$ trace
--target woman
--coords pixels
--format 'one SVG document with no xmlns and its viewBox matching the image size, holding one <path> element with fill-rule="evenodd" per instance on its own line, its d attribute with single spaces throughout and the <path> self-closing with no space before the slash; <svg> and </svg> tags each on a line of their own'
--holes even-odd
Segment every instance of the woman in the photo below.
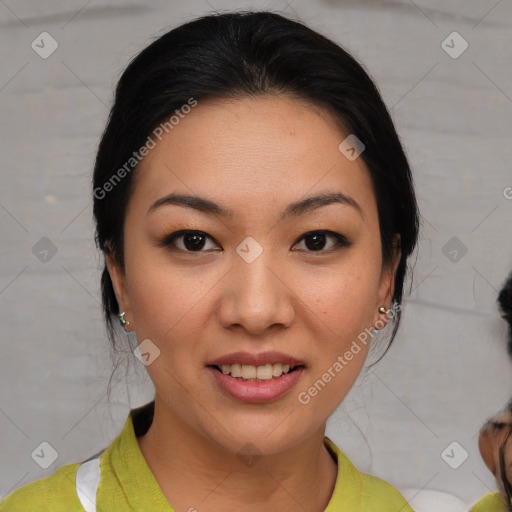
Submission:
<svg viewBox="0 0 512 512">
<path fill-rule="evenodd" d="M 510 512 L 512 508 L 512 410 L 512 400 L 509 400 L 506 406 L 493 417 L 484 424 L 479 433 L 479 451 L 487 467 L 494 474 L 499 491 L 489 493 L 473 506 L 470 512 Z M 512 274 L 511 272 L 499 293 L 497 300 L 502 318 L 507 322 L 508 332 L 508 340 L 507 349 L 508 355 L 512 357 Z"/>
<path fill-rule="evenodd" d="M 0 510 L 76 511 L 86 510 L 211 511 L 228 510 L 389 511 L 412 511 L 402 496 L 383 480 L 359 472 L 325 433 L 326 420 L 344 398 L 361 371 L 376 330 L 393 321 L 392 340 L 398 328 L 405 276 L 418 237 L 418 212 L 410 169 L 392 122 L 377 89 L 362 67 L 338 45 L 299 23 L 268 12 L 236 13 L 206 16 L 169 31 L 142 51 L 129 65 L 117 85 L 115 101 L 97 153 L 93 184 L 96 243 L 106 257 L 101 292 L 110 340 L 117 346 L 113 315 L 139 341 L 136 354 L 146 366 L 155 387 L 155 401 L 131 412 L 119 437 L 100 455 L 85 463 L 64 466 L 49 477 L 19 489 L 5 500 Z"/>
</svg>

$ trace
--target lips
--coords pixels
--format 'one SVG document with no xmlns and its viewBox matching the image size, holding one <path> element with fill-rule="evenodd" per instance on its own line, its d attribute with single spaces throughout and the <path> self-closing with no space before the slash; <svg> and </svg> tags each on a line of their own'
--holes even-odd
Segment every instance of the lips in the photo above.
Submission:
<svg viewBox="0 0 512 512">
<path fill-rule="evenodd" d="M 290 355 L 272 351 L 268 351 L 257 354 L 253 354 L 246 352 L 236 352 L 209 361 L 206 366 L 210 374 L 225 394 L 238 401 L 251 403 L 275 401 L 289 393 L 301 377 L 305 369 L 304 362 Z"/>
<path fill-rule="evenodd" d="M 206 368 L 213 380 L 226 395 L 239 402 L 254 403 L 272 402 L 281 398 L 288 394 L 297 384 L 305 370 L 302 366 L 296 367 L 295 371 L 284 374 L 277 378 L 273 378 L 269 380 L 259 380 L 255 379 L 245 380 L 232 377 L 217 370 L 215 366 L 210 366 Z"/>
</svg>

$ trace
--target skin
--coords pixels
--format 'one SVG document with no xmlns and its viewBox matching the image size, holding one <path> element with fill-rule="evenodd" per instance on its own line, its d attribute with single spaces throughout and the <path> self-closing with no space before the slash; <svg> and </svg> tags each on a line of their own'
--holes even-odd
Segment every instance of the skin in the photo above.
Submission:
<svg viewBox="0 0 512 512">
<path fill-rule="evenodd" d="M 500 460 L 500 448 L 503 448 L 505 456 L 505 471 L 508 482 L 512 482 L 512 444 L 509 433 L 512 428 L 512 412 L 508 409 L 493 417 L 481 430 L 479 436 L 479 450 L 482 457 L 489 470 L 494 474 L 500 492 L 505 499 L 506 496 L 502 472 L 502 466 Z"/>
<path fill-rule="evenodd" d="M 106 260 L 118 301 L 139 341 L 149 338 L 162 352 L 147 368 L 155 387 L 155 418 L 147 434 L 138 438 L 140 449 L 167 499 L 178 512 L 194 507 L 201 511 L 234 510 L 248 512 L 266 510 L 296 511 L 298 502 L 309 512 L 325 510 L 336 483 L 337 465 L 322 443 L 327 419 L 345 397 L 362 369 L 369 347 L 364 347 L 306 406 L 298 402 L 297 393 L 305 391 L 346 352 L 359 333 L 387 317 L 377 311 L 380 306 L 390 307 L 399 249 L 391 265 L 383 266 L 377 207 L 368 170 L 360 157 L 350 162 L 337 148 L 345 136 L 329 112 L 304 101 L 280 94 L 232 100 L 201 102 L 146 156 L 138 171 L 134 193 L 128 204 L 124 229 L 125 270 L 124 274 L 109 255 Z M 208 361 L 236 351 L 259 352 L 277 350 L 302 360 L 307 367 L 295 388 L 281 399 L 266 403 L 242 403 L 224 394 L 205 367 Z M 199 195 L 234 211 L 232 217 L 224 218 L 176 205 L 166 205 L 146 214 L 156 200 L 172 192 Z M 333 203 L 281 221 L 279 216 L 290 203 L 324 191 L 342 192 L 359 203 L 361 212 L 346 204 Z M 160 239 L 181 229 L 199 230 L 211 236 L 198 251 L 186 251 L 183 236 L 175 241 L 176 248 L 162 246 Z M 353 245 L 335 249 L 335 240 L 327 236 L 316 252 L 302 236 L 311 230 L 330 230 L 344 235 Z M 261 245 L 263 253 L 250 265 L 236 253 L 237 246 L 249 235 Z M 252 443 L 260 457 L 250 466 L 239 458 L 245 444 Z"/>
</svg>

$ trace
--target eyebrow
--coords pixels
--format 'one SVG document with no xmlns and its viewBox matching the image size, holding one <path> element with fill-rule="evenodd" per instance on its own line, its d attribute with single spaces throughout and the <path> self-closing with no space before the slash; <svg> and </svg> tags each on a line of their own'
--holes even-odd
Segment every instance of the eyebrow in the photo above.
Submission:
<svg viewBox="0 0 512 512">
<path fill-rule="evenodd" d="M 353 208 L 364 218 L 363 210 L 357 201 L 350 196 L 339 192 L 325 192 L 314 196 L 311 196 L 289 204 L 286 208 L 280 215 L 280 220 L 290 217 L 297 217 L 320 207 L 336 203 L 349 206 Z M 211 200 L 201 197 L 193 195 L 171 193 L 159 199 L 151 205 L 146 214 L 146 216 L 165 205 L 175 205 L 183 207 L 190 208 L 209 214 L 225 218 L 231 218 L 235 212 L 216 203 Z"/>
</svg>

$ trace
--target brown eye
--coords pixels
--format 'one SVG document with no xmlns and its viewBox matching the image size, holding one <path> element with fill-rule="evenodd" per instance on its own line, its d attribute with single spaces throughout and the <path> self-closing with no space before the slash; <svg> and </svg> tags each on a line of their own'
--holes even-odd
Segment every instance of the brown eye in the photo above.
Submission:
<svg viewBox="0 0 512 512">
<path fill-rule="evenodd" d="M 168 247 L 173 250 L 185 252 L 208 252 L 208 250 L 218 250 L 213 247 L 205 248 L 209 241 L 217 245 L 213 238 L 201 231 L 189 230 L 182 230 L 169 234 L 160 241 L 161 245 Z M 299 239 L 299 242 L 304 241 L 307 252 L 329 253 L 341 248 L 351 246 L 352 242 L 348 241 L 346 237 L 338 233 L 325 230 L 308 232 Z"/>
<path fill-rule="evenodd" d="M 161 244 L 172 249 L 174 249 L 185 252 L 208 252 L 203 250 L 208 241 L 213 241 L 213 239 L 205 233 L 200 231 L 193 231 L 189 230 L 187 231 L 179 231 L 166 236 L 161 242 Z"/>
<path fill-rule="evenodd" d="M 321 231 L 315 231 L 309 232 L 302 236 L 299 241 L 304 241 L 308 253 L 309 252 L 331 252 L 343 247 L 348 247 L 353 244 L 347 240 L 347 238 L 340 234 L 332 231 L 323 230 Z M 329 238 L 331 241 L 330 245 L 328 242 Z M 328 248 L 326 250 L 325 248 L 327 244 Z"/>
</svg>

